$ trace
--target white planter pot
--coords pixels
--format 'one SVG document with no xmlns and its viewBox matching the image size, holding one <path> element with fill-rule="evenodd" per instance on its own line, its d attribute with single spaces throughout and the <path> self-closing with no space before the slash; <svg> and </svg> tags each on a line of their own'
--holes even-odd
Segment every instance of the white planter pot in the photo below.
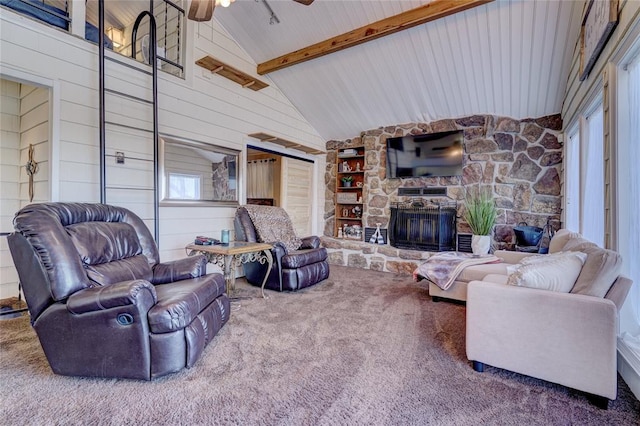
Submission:
<svg viewBox="0 0 640 426">
<path fill-rule="evenodd" d="M 471 246 L 473 255 L 484 255 L 488 254 L 490 248 L 491 240 L 491 236 L 481 235 L 472 235 Z"/>
</svg>

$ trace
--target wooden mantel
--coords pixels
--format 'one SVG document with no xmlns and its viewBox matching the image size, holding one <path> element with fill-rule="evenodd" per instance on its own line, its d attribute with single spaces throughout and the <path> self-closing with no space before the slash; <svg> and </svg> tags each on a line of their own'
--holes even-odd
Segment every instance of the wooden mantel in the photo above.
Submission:
<svg viewBox="0 0 640 426">
<path fill-rule="evenodd" d="M 206 56 L 196 61 L 196 64 L 212 72 L 220 75 L 239 84 L 243 87 L 248 88 L 252 90 L 257 91 L 269 86 L 269 85 L 215 58 L 211 56 Z"/>
</svg>

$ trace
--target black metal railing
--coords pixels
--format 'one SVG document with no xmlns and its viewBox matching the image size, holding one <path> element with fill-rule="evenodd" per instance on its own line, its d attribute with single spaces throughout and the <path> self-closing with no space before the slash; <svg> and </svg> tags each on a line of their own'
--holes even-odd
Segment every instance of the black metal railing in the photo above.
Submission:
<svg viewBox="0 0 640 426">
<path fill-rule="evenodd" d="M 45 2 L 45 0 L 0 0 L 0 5 L 7 7 L 23 15 L 28 16 L 57 27 L 68 30 L 70 21 L 68 10 L 68 1 L 58 2 L 54 5 L 53 2 Z M 57 6 L 61 3 L 64 3 L 64 10 Z"/>
<path fill-rule="evenodd" d="M 149 0 L 149 11 L 156 18 L 157 30 L 157 45 L 158 49 L 156 53 L 158 68 L 168 73 L 182 77 L 184 73 L 183 56 L 184 52 L 183 41 L 183 34 L 185 15 L 185 9 L 180 5 L 181 1 L 169 0 Z M 31 17 L 49 25 L 68 31 L 71 23 L 68 0 L 51 1 L 45 0 L 0 0 L 0 4 L 23 15 Z M 131 37 L 131 50 L 141 50 L 140 39 Z M 109 9 L 118 7 L 117 3 L 106 2 L 105 7 L 107 13 L 113 15 L 115 11 Z M 98 34 L 92 32 L 90 36 L 88 32 L 85 36 L 89 41 L 97 42 Z M 149 33 L 147 25 L 141 32 L 140 38 Z M 112 49 L 111 41 L 107 39 L 107 48 Z M 87 17 L 87 21 L 96 21 Z M 87 24 L 92 28 L 92 24 Z"/>
</svg>

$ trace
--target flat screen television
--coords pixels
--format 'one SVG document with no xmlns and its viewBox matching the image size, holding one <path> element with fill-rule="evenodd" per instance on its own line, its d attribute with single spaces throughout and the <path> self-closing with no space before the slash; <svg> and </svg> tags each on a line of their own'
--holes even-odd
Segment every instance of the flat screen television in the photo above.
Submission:
<svg viewBox="0 0 640 426">
<path fill-rule="evenodd" d="M 437 176 L 461 176 L 463 167 L 463 143 L 464 139 L 463 130 L 452 131 L 418 135 L 411 135 L 387 139 L 386 178 L 394 178 L 428 177 Z"/>
</svg>

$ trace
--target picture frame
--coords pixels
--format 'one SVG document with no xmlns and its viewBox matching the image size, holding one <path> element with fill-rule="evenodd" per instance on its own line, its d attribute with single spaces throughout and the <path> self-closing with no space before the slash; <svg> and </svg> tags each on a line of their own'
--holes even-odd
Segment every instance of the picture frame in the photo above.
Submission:
<svg viewBox="0 0 640 426">
<path fill-rule="evenodd" d="M 354 192 L 342 192 L 336 194 L 337 202 L 338 203 L 356 203 L 358 195 Z"/>
<path fill-rule="evenodd" d="M 618 23 L 618 6 L 619 0 L 589 0 L 582 24 L 580 40 L 580 71 L 579 80 L 584 81 L 589 75 L 608 40 Z"/>
</svg>

